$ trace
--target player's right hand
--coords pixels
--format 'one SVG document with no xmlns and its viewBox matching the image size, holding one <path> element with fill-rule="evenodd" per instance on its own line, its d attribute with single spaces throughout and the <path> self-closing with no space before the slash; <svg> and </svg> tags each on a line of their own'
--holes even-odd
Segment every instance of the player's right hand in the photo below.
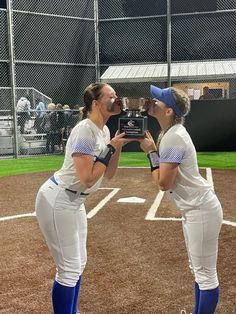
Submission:
<svg viewBox="0 0 236 314">
<path fill-rule="evenodd" d="M 156 145 L 154 141 L 150 132 L 148 131 L 146 131 L 145 136 L 144 138 L 139 140 L 140 144 L 140 148 L 146 153 L 148 153 L 152 151 L 156 151 L 157 149 Z"/>
</svg>

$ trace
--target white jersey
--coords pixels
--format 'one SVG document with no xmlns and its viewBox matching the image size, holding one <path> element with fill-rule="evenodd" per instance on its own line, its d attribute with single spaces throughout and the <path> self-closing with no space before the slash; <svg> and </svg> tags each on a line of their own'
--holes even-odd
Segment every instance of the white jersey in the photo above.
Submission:
<svg viewBox="0 0 236 314">
<path fill-rule="evenodd" d="M 104 150 L 106 146 L 110 141 L 110 133 L 108 127 L 104 126 L 103 130 L 99 129 L 90 119 L 86 119 L 79 122 L 73 129 L 71 133 L 67 142 L 64 162 L 62 168 L 54 174 L 56 180 L 59 186 L 70 189 L 74 191 L 89 193 L 96 191 L 100 186 L 102 182 L 103 176 L 90 188 L 86 188 L 80 181 L 75 169 L 73 161 L 73 154 L 79 153 L 93 156 L 95 160 L 98 155 Z"/>
<path fill-rule="evenodd" d="M 197 160 L 196 151 L 190 136 L 183 125 L 179 124 L 176 124 L 168 130 L 162 139 L 159 147 L 160 163 L 179 163 L 176 179 L 174 183 L 174 187 L 166 192 L 168 196 L 180 210 L 185 210 L 192 209 L 195 207 L 200 206 L 211 200 L 215 193 L 207 193 L 213 191 L 211 185 L 200 175 Z"/>
<path fill-rule="evenodd" d="M 26 97 L 22 97 L 18 100 L 17 105 L 17 111 L 20 112 L 29 112 L 30 110 L 30 103 L 29 101 Z"/>
</svg>

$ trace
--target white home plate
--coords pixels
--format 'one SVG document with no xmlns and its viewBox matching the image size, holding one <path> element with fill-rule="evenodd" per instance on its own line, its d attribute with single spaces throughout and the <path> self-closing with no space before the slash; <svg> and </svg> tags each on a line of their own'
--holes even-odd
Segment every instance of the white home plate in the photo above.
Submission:
<svg viewBox="0 0 236 314">
<path fill-rule="evenodd" d="M 117 202 L 126 203 L 144 203 L 145 201 L 145 199 L 137 197 L 127 197 L 125 198 L 121 198 L 117 200 Z"/>
</svg>

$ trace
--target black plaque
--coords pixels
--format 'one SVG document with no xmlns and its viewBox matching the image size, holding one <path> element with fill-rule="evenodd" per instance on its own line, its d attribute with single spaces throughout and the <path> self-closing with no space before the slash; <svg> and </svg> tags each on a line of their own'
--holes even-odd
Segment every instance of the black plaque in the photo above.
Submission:
<svg viewBox="0 0 236 314">
<path fill-rule="evenodd" d="M 119 129 L 120 133 L 126 132 L 125 133 L 125 137 L 144 137 L 145 132 L 147 129 L 147 117 L 145 116 L 141 116 L 143 117 L 123 117 L 119 118 Z"/>
</svg>

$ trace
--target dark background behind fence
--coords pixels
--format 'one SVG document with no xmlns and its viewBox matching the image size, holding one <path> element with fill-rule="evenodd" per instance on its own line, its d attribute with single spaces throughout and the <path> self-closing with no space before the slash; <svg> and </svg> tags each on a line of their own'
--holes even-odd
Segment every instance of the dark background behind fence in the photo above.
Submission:
<svg viewBox="0 0 236 314">
<path fill-rule="evenodd" d="M 192 101 L 190 114 L 186 117 L 185 126 L 188 131 L 191 135 L 194 144 L 198 151 L 236 151 L 235 128 L 235 123 L 236 111 L 235 100 L 211 100 L 206 101 Z M 160 129 L 156 120 L 148 115 L 148 128 L 154 138 L 157 138 Z M 118 122 L 119 116 L 114 116 L 107 122 L 112 135 L 114 135 L 118 127 Z M 132 142 L 123 147 L 123 151 L 140 151 L 139 144 L 138 142 Z"/>
<path fill-rule="evenodd" d="M 95 33 L 94 28 L 94 1 L 88 0 L 78 0 L 58 1 L 12 0 L 13 12 L 14 51 L 16 88 L 25 88 L 24 94 L 31 88 L 46 96 L 56 103 L 68 104 L 72 107 L 77 104 L 83 105 L 82 96 L 84 88 L 90 83 L 96 80 Z M 167 0 L 98 0 L 99 34 L 99 53 L 101 76 L 110 65 L 167 62 Z M 172 45 L 171 58 L 172 62 L 230 59 L 236 59 L 236 0 L 201 0 L 197 1 L 177 0 L 171 0 L 171 35 Z M 219 78 L 220 82 L 229 81 L 229 98 L 233 101 L 197 102 L 193 101 L 191 114 L 186 124 L 194 140 L 198 150 L 235 150 L 234 138 L 236 134 L 235 125 L 236 109 L 236 76 L 229 79 Z M 1 44 L 0 55 L 0 116 L 10 116 L 12 112 L 12 101 L 10 91 L 11 82 L 9 64 L 10 58 L 9 53 L 7 19 L 7 12 L 3 4 L 0 13 L 0 40 Z M 148 95 L 149 84 L 155 84 L 163 87 L 167 85 L 167 81 L 159 82 L 152 81 L 148 83 L 138 82 L 134 84 L 113 84 L 114 88 L 118 91 L 119 96 L 129 96 L 144 97 Z M 212 123 L 208 123 L 208 130 L 203 126 L 205 116 L 212 117 Z M 31 104 L 35 103 L 33 91 L 30 95 Z M 8 121 L 10 136 L 12 136 L 12 124 Z M 6 130 L 0 134 L 0 147 L 2 135 L 6 136 Z M 23 96 L 18 90 L 17 97 Z M 200 82 L 193 77 L 192 82 Z M 186 83 L 180 80 L 176 83 Z M 216 139 L 214 132 L 218 134 Z"/>
</svg>

